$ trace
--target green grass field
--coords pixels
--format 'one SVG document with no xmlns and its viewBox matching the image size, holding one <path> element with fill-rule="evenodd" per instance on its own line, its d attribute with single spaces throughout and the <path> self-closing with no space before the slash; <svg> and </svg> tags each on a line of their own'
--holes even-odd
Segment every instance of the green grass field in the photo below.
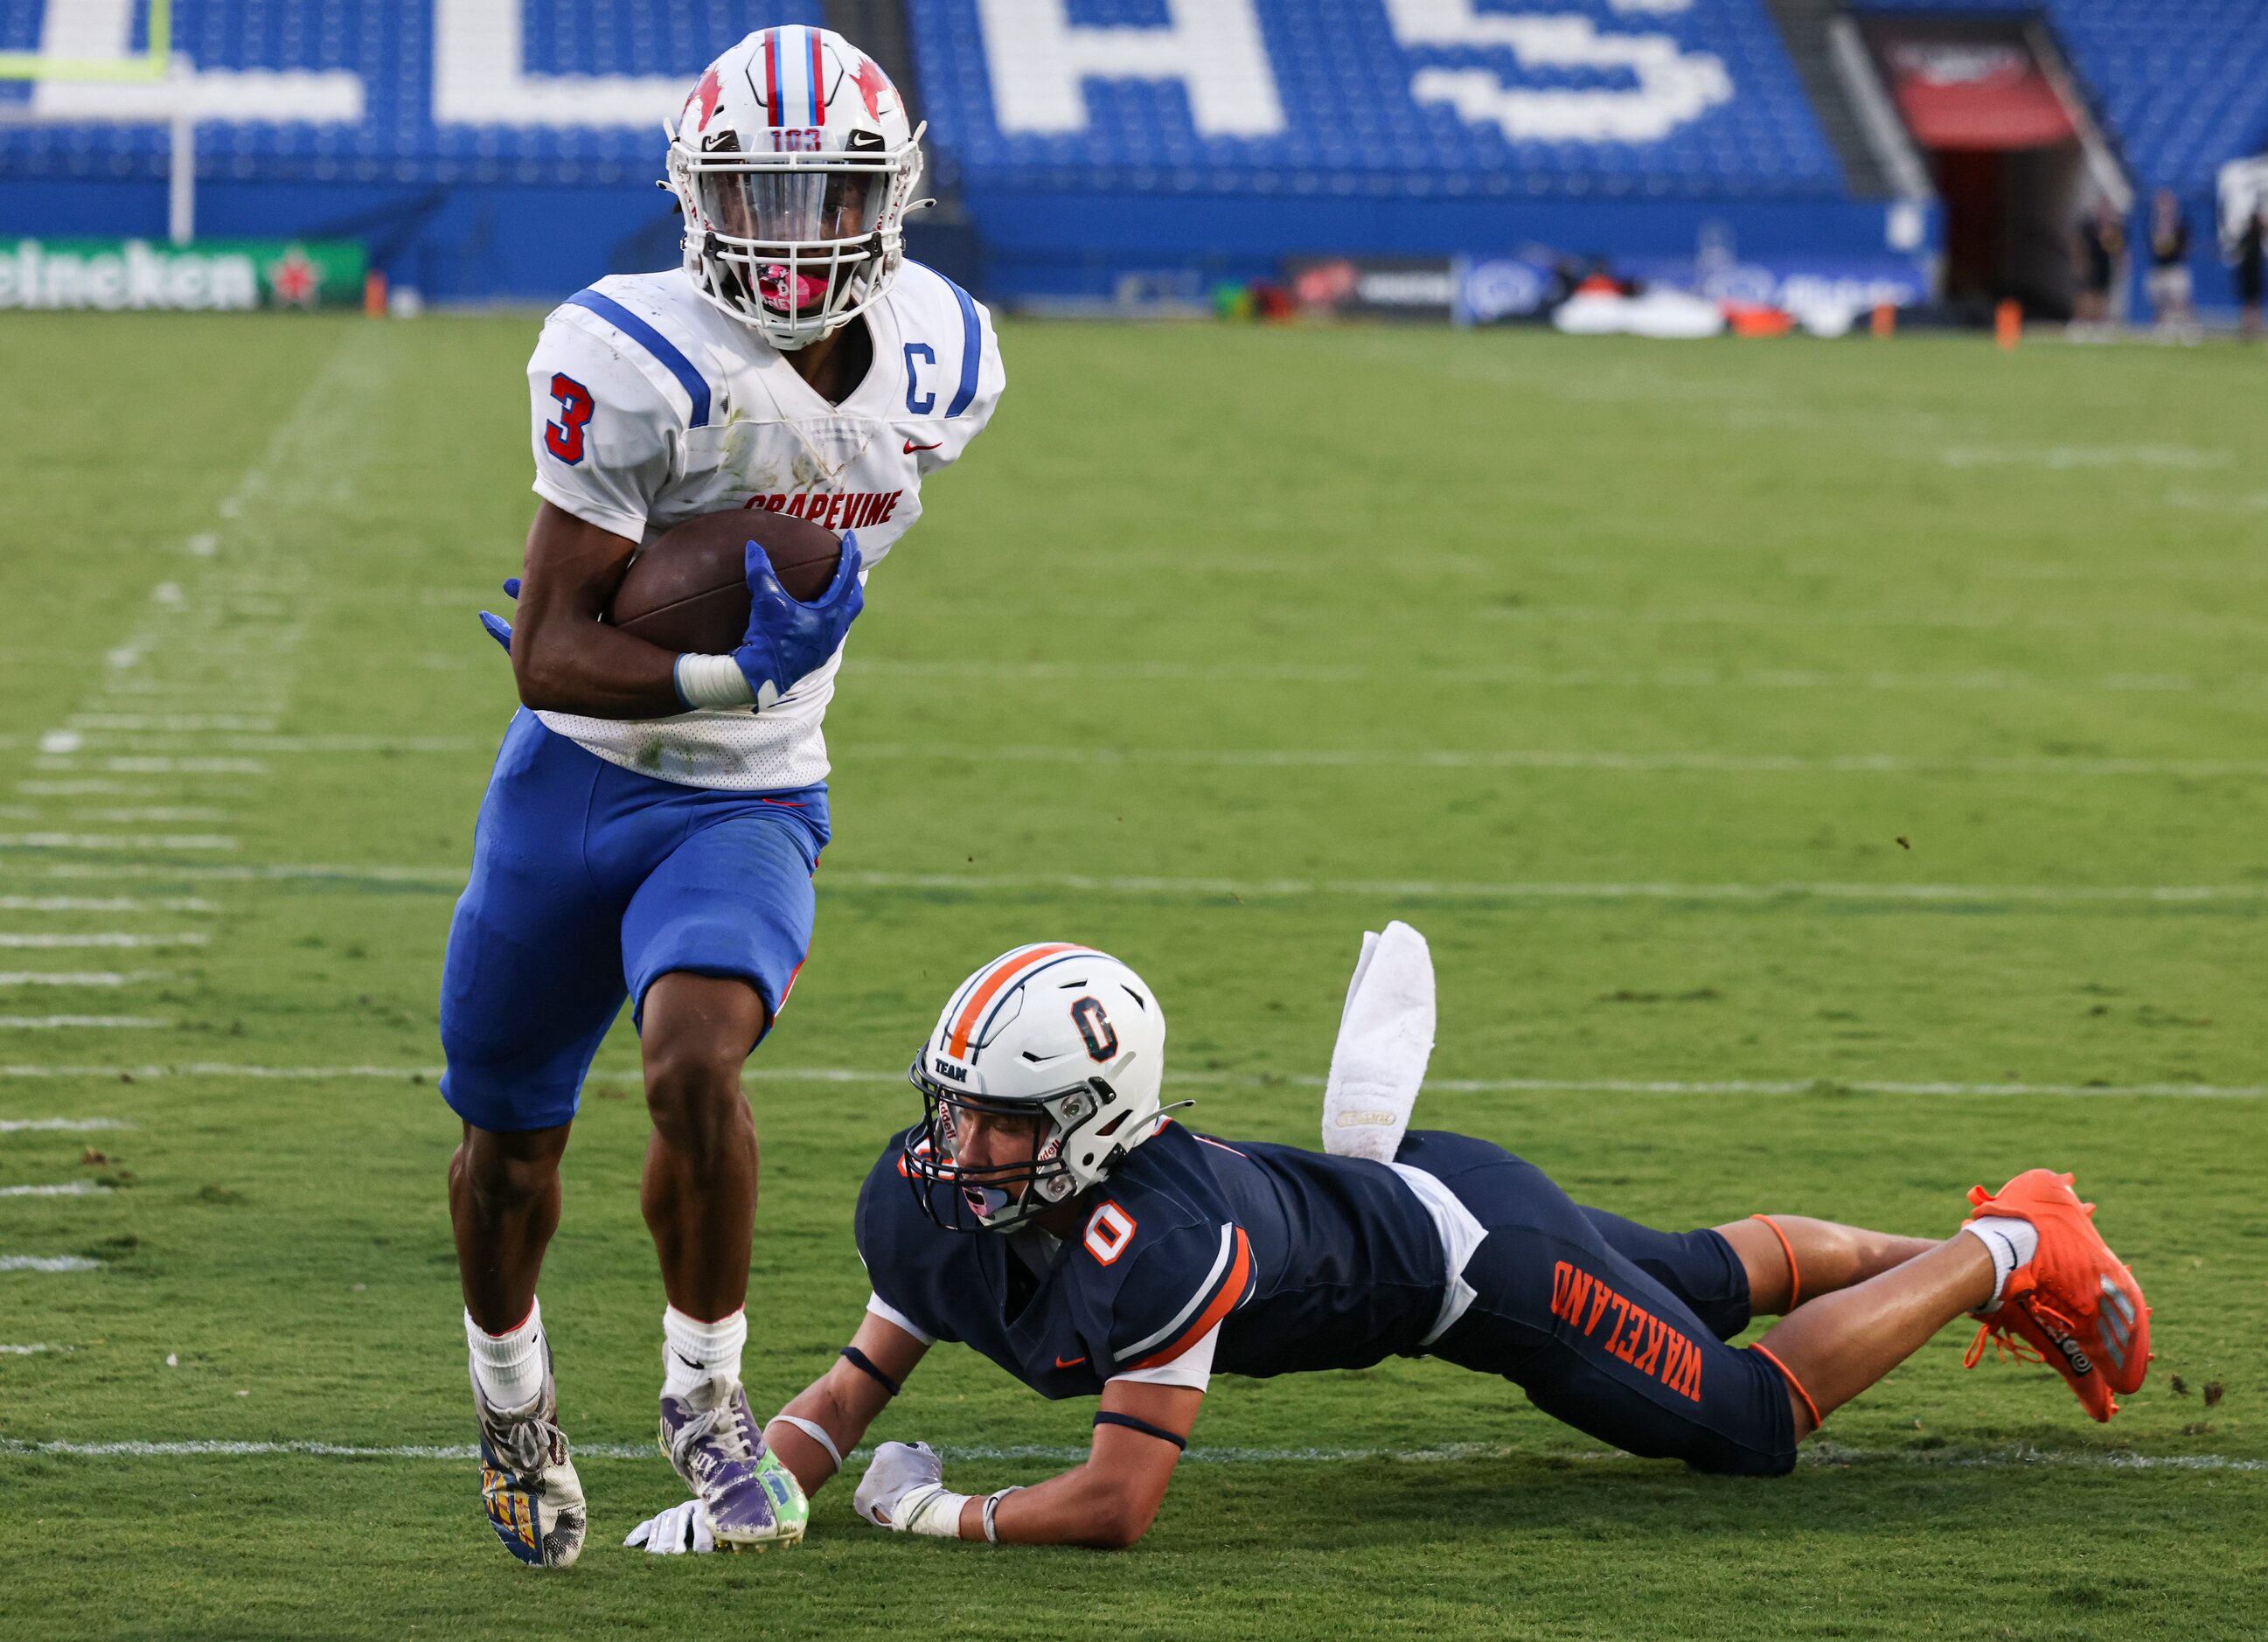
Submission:
<svg viewBox="0 0 2268 1642">
<path fill-rule="evenodd" d="M 1425 1361 L 1275 1382 L 1219 1381 L 1157 1528 L 1130 1553 L 993 1553 L 870 1531 L 831 1486 L 795 1553 L 657 1563 L 615 1543 L 680 1490 L 650 1445 L 661 1297 L 635 1197 L 645 1123 L 625 1031 L 588 1089 L 542 1295 L 594 1518 L 582 1565 L 548 1579 L 509 1563 L 482 1521 L 442 1173 L 457 1127 L 433 1089 L 440 946 L 512 684 L 472 615 L 516 563 L 530 507 L 521 372 L 532 318 L 274 321 L 11 316 L 0 331 L 0 1636 L 578 1635 L 2244 1637 L 2268 1631 L 2268 1038 L 2260 940 L 2268 925 L 2268 433 L 2257 354 L 1933 340 L 1682 346 L 1418 331 L 1005 327 L 1011 387 L 998 420 L 877 579 L 832 717 L 836 821 L 813 961 L 748 1082 L 766 1151 L 747 1380 L 760 1409 L 800 1388 L 846 1336 L 865 1296 L 847 1219 L 865 1164 L 914 1107 L 900 1070 L 953 982 L 1011 943 L 1070 937 L 1123 954 L 1165 998 L 1180 1086 L 1212 1133 L 1310 1143 L 1344 981 L 1364 926 L 1400 915 L 1432 937 L 1442 983 L 1440 1042 L 1418 1120 L 1504 1141 L 1588 1200 L 1665 1224 L 1705 1224 L 1770 1208 L 1949 1233 L 1967 1188 L 2040 1161 L 2073 1168 L 2156 1303 L 2156 1370 L 2114 1425 L 2096 1427 L 2045 1368 L 1962 1367 L 1955 1329 L 1829 1424 L 1829 1443 L 1785 1483 L 1727 1483 L 1602 1454 L 1498 1383 Z M 939 1444 L 961 1488 L 1038 1479 L 1083 1446 L 1090 1409 L 1043 1403 L 963 1351 L 940 1348 L 875 1434 Z"/>
</svg>

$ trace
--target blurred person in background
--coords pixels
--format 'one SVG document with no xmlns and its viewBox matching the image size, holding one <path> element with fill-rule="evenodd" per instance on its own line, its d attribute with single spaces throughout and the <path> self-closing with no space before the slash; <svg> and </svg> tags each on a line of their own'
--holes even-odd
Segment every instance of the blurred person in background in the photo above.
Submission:
<svg viewBox="0 0 2268 1642">
<path fill-rule="evenodd" d="M 2191 328 L 2194 324 L 2193 287 L 2188 261 L 2191 247 L 2190 227 L 2173 191 L 2161 188 L 2154 198 L 2149 232 L 2150 270 L 2146 283 L 2154 320 L 2161 328 Z"/>
<path fill-rule="evenodd" d="M 2235 256 L 2235 284 L 2241 309 L 2240 334 L 2246 342 L 2257 341 L 2261 335 L 2264 283 L 2268 283 L 2268 214 L 2260 204 L 2255 203 L 2237 239 Z"/>
<path fill-rule="evenodd" d="M 2116 210 L 2108 201 L 2099 201 L 2079 225 L 2074 244 L 2077 283 L 2073 317 L 2075 324 L 2092 327 L 2106 324 L 2111 317 L 2111 295 L 2125 247 L 2124 227 Z"/>
</svg>

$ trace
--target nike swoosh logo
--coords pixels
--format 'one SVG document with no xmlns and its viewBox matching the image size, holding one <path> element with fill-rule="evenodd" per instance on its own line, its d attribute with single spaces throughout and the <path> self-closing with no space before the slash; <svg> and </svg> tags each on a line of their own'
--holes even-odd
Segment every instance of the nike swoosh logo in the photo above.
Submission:
<svg viewBox="0 0 2268 1642">
<path fill-rule="evenodd" d="M 697 1373 L 703 1372 L 704 1366 L 700 1362 L 685 1357 L 683 1353 L 674 1351 L 673 1348 L 673 1355 L 688 1368 Z"/>
<path fill-rule="evenodd" d="M 1055 1366 L 1058 1369 L 1066 1369 L 1084 1364 L 1089 1359 L 1083 1354 L 1080 1358 L 1066 1360 L 1058 1356 L 1055 1359 Z"/>
<path fill-rule="evenodd" d="M 904 443 L 902 453 L 912 453 L 919 451 L 931 450 L 941 447 L 942 440 L 924 445 L 917 444 L 909 438 Z"/>
</svg>

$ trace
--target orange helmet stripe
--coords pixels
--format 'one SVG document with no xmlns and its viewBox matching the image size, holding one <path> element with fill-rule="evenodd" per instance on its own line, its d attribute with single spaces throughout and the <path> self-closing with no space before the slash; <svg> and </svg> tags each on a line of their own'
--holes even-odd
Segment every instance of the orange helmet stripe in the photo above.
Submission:
<svg viewBox="0 0 2268 1642">
<path fill-rule="evenodd" d="M 1000 961 L 974 989 L 954 1025 L 946 1052 L 960 1058 L 967 1054 L 970 1038 L 986 1005 L 1018 976 L 1046 957 L 1082 949 L 1076 943 L 1051 943 L 1034 946 Z"/>
</svg>

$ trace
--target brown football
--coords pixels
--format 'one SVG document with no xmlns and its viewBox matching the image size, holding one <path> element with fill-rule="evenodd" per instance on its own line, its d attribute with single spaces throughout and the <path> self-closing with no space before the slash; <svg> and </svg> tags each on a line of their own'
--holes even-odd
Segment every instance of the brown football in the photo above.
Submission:
<svg viewBox="0 0 2268 1642">
<path fill-rule="evenodd" d="M 740 646 L 746 636 L 752 603 L 745 576 L 745 544 L 753 540 L 763 547 L 784 588 L 792 597 L 808 602 L 824 592 L 834 576 L 841 551 L 840 539 L 829 530 L 792 515 L 748 508 L 706 514 L 674 526 L 637 555 L 615 596 L 608 622 L 667 651 L 707 654 L 727 654 Z"/>
</svg>

